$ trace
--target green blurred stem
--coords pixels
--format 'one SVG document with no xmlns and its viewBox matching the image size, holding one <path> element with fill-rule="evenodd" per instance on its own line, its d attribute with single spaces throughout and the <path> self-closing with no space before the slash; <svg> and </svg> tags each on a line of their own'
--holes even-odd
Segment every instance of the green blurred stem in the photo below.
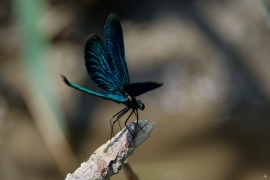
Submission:
<svg viewBox="0 0 270 180">
<path fill-rule="evenodd" d="M 21 59 L 26 77 L 26 83 L 22 83 L 22 93 L 27 104 L 31 114 L 47 145 L 61 172 L 64 174 L 73 170 L 77 166 L 77 162 L 66 140 L 67 128 L 58 103 L 55 96 L 52 92 L 53 87 L 50 78 L 49 73 L 46 69 L 47 63 L 46 55 L 49 43 L 48 43 L 46 38 L 43 34 L 39 21 L 45 13 L 45 4 L 43 0 L 13 0 L 12 2 L 20 30 L 21 46 L 21 52 L 22 56 Z"/>
<path fill-rule="evenodd" d="M 262 8 L 262 12 L 265 17 L 267 21 L 268 26 L 270 27 L 270 1 L 268 0 L 260 0 L 259 2 L 261 3 L 263 10 Z"/>
</svg>

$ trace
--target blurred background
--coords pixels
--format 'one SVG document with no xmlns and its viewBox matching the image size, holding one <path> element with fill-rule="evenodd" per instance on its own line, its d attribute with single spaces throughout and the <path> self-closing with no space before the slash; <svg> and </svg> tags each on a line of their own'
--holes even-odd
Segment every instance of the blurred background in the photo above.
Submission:
<svg viewBox="0 0 270 180">
<path fill-rule="evenodd" d="M 57 180 L 64 179 L 67 173 L 72 173 L 82 162 L 86 161 L 95 150 L 110 138 L 109 118 L 122 109 L 123 105 L 93 97 L 68 87 L 61 81 L 60 74 L 66 75 L 72 82 L 94 90 L 100 91 L 87 75 L 83 56 L 84 40 L 89 34 L 95 33 L 104 39 L 104 26 L 107 16 L 111 13 L 117 14 L 122 24 L 124 35 L 126 56 L 131 82 L 150 81 L 161 81 L 165 84 L 160 88 L 138 97 L 146 106 L 145 110 L 139 112 L 140 119 L 147 119 L 156 123 L 156 127 L 147 141 L 129 159 L 129 163 L 141 178 L 146 180 L 247 180 L 268 178 L 270 174 L 270 79 L 270 48 L 270 16 L 269 9 L 270 1 L 264 0 L 202 0 L 145 0 L 117 1 L 85 0 L 0 0 L 0 159 L 0 179 L 11 180 L 21 179 L 36 180 L 52 179 Z M 125 179 L 123 171 L 110 179 Z M 120 130 L 115 125 L 115 132 Z"/>
</svg>

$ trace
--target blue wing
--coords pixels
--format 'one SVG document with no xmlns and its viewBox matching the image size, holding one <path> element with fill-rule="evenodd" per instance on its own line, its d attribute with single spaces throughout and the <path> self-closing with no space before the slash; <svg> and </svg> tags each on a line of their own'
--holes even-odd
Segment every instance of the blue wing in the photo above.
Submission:
<svg viewBox="0 0 270 180">
<path fill-rule="evenodd" d="M 114 94 L 116 95 L 123 96 L 121 92 L 122 92 L 122 86 L 120 78 L 119 80 L 119 75 L 113 70 L 108 62 L 111 61 L 109 56 L 105 49 L 105 46 L 101 39 L 96 35 L 93 34 L 86 38 L 84 55 L 86 68 L 89 75 L 96 85 L 108 93 Z"/>
<path fill-rule="evenodd" d="M 124 87 L 125 92 L 132 97 L 135 97 L 140 95 L 157 88 L 163 85 L 163 83 L 151 82 L 144 82 L 140 83 L 135 83 L 129 84 Z"/>
<path fill-rule="evenodd" d="M 105 26 L 105 40 L 106 48 L 107 52 L 110 57 L 108 60 L 108 63 L 112 71 L 116 74 L 120 81 L 121 87 L 123 87 L 126 85 L 130 84 L 130 80 L 126 62 L 125 58 L 125 54 L 124 43 L 123 34 L 121 24 L 116 14 L 110 14 L 108 18 L 107 19 Z"/>
<path fill-rule="evenodd" d="M 88 73 L 95 84 L 108 93 L 114 94 L 122 96 L 124 95 L 123 91 L 123 87 L 131 83 L 130 82 L 129 75 L 125 58 L 124 44 L 122 28 L 120 22 L 118 18 L 115 14 L 111 14 L 107 19 L 105 26 L 105 35 L 106 47 L 100 38 L 96 35 L 91 35 L 86 39 L 85 48 L 85 63 Z"/>
</svg>

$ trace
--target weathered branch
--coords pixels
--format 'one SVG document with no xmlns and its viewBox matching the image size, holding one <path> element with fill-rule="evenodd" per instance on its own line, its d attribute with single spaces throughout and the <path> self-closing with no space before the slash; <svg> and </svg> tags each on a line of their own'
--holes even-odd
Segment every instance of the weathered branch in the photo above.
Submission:
<svg viewBox="0 0 270 180">
<path fill-rule="evenodd" d="M 123 165 L 127 160 L 128 156 L 132 155 L 134 150 L 144 142 L 149 136 L 151 132 L 155 125 L 147 120 L 139 120 L 139 126 L 137 126 L 136 122 L 133 122 L 128 125 L 129 130 L 132 131 L 133 135 L 125 128 L 121 131 L 114 137 L 110 140 L 105 144 L 104 144 L 97 149 L 86 162 L 82 163 L 80 167 L 72 174 L 67 174 L 66 180 L 105 180 L 115 174 L 119 172 Z M 135 136 L 135 138 L 132 137 Z"/>
</svg>

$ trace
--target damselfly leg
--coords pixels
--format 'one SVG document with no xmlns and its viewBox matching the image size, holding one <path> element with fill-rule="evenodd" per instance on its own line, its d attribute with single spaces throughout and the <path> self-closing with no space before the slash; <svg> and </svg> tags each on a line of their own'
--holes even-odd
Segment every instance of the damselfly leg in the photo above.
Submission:
<svg viewBox="0 0 270 180">
<path fill-rule="evenodd" d="M 140 129 L 141 130 L 144 132 L 142 128 L 139 124 L 138 122 L 139 118 L 138 110 L 136 109 L 135 108 L 134 113 L 136 117 L 136 128 L 138 126 Z"/>
<path fill-rule="evenodd" d="M 129 119 L 134 112 L 134 110 L 132 110 L 132 111 L 126 120 L 124 124 L 125 124 L 126 127 L 131 134 L 133 138 L 135 138 L 132 132 L 128 127 L 126 124 Z"/>
<path fill-rule="evenodd" d="M 118 122 L 120 128 L 121 130 L 121 128 L 120 124 L 119 119 L 131 109 L 127 107 L 123 109 L 116 114 L 110 118 L 111 133 L 111 138 L 114 136 L 113 127 L 116 121 Z M 113 121 L 113 124 L 112 121 L 115 117 L 117 118 Z"/>
</svg>

